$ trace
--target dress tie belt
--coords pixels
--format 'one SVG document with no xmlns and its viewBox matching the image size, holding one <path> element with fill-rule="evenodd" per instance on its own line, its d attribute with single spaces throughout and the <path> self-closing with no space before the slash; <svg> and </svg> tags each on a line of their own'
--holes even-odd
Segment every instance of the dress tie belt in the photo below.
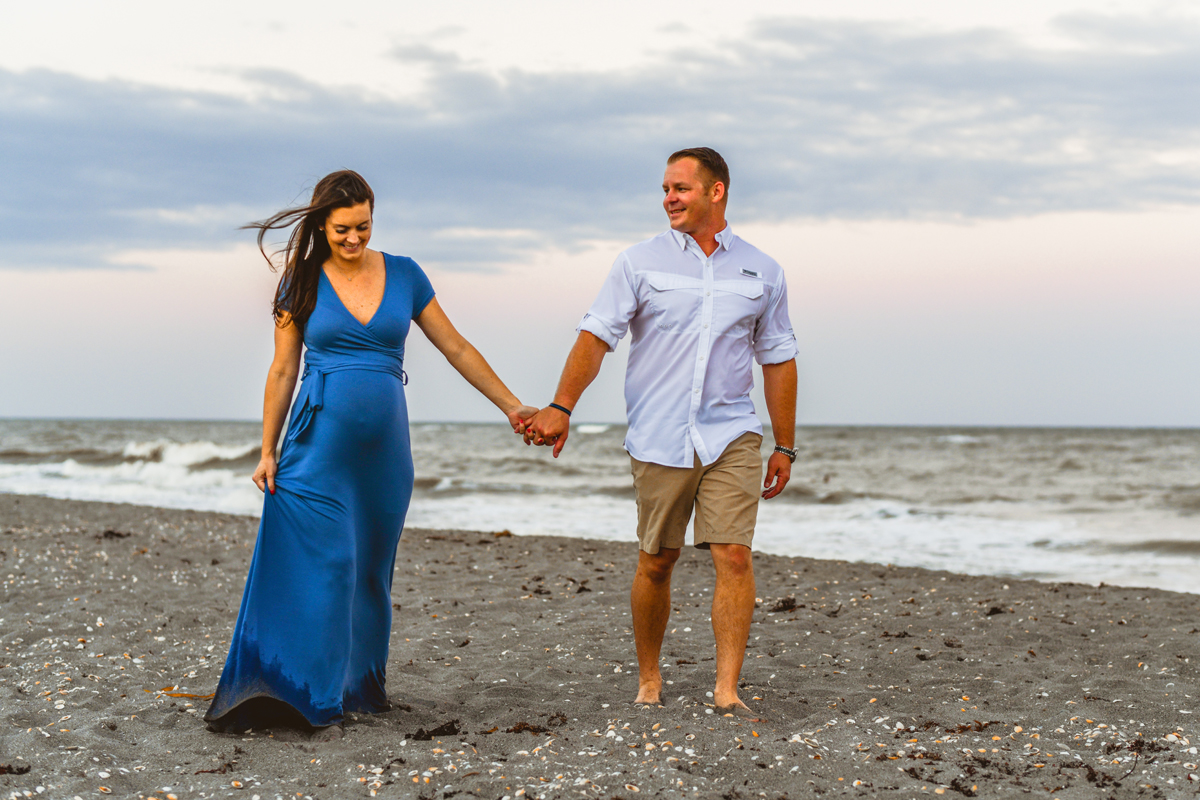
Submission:
<svg viewBox="0 0 1200 800">
<path fill-rule="evenodd" d="M 288 431 L 285 441 L 291 442 L 298 438 L 311 423 L 315 413 L 323 408 L 324 400 L 324 386 L 325 374 L 350 370 L 362 370 L 390 374 L 400 379 L 403 385 L 407 385 L 407 375 L 401 367 L 391 365 L 360 363 L 324 366 L 320 367 L 306 364 L 303 375 L 300 394 L 296 401 L 300 405 L 300 409 Z"/>
</svg>

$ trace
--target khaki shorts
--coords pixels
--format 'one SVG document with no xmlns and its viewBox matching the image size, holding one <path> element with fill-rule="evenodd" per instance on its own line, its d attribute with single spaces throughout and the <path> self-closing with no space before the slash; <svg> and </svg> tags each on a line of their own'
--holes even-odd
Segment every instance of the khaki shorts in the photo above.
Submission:
<svg viewBox="0 0 1200 800">
<path fill-rule="evenodd" d="M 751 545 L 762 488 L 763 463 L 760 451 L 763 436 L 748 431 L 730 443 L 714 463 L 702 467 L 697 456 L 693 468 L 670 467 L 631 459 L 638 510 L 638 535 L 640 549 L 650 554 L 657 554 L 661 548 L 678 549 L 684 545 L 686 528 L 695 506 L 694 546 L 707 550 L 712 543 Z"/>
</svg>

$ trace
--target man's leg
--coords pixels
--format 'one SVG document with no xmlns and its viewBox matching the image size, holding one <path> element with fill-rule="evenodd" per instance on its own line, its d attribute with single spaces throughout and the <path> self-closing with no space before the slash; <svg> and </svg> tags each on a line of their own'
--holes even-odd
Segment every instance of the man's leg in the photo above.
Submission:
<svg viewBox="0 0 1200 800">
<path fill-rule="evenodd" d="M 716 682 L 714 692 L 714 702 L 717 707 L 744 706 L 738 695 L 738 682 L 744 658 L 755 602 L 755 586 L 750 547 L 738 544 L 723 544 L 711 543 L 711 549 L 716 576 L 712 607 L 712 623 L 716 644 Z"/>
<path fill-rule="evenodd" d="M 662 548 L 654 555 L 639 549 L 639 560 L 631 592 L 632 618 L 639 669 L 639 688 L 636 703 L 661 704 L 662 678 L 659 666 L 661 647 L 671 608 L 670 584 L 673 567 L 681 552 L 680 548 Z"/>
</svg>

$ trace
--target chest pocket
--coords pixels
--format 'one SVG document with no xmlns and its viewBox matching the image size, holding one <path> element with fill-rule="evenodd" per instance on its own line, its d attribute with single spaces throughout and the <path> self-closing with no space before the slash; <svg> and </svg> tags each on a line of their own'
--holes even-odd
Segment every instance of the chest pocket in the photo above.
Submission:
<svg viewBox="0 0 1200 800">
<path fill-rule="evenodd" d="M 716 293 L 713 313 L 715 330 L 718 334 L 725 333 L 738 336 L 748 335 L 753 329 L 760 310 L 764 291 L 764 283 L 757 281 L 729 280 L 714 281 L 713 287 Z"/>
<path fill-rule="evenodd" d="M 647 303 L 654 316 L 656 326 L 659 330 L 681 332 L 698 325 L 703 297 L 703 281 L 694 277 L 660 272 L 646 272 L 646 282 L 649 288 L 647 295 Z"/>
</svg>

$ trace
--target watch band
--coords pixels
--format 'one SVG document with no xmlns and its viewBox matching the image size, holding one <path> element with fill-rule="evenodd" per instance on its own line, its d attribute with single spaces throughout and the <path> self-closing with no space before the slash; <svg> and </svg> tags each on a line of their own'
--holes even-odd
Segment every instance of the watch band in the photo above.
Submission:
<svg viewBox="0 0 1200 800">
<path fill-rule="evenodd" d="M 797 457 L 797 450 L 789 448 L 777 444 L 774 448 L 774 452 L 781 453 L 789 458 L 790 462 L 794 463 Z"/>
</svg>

